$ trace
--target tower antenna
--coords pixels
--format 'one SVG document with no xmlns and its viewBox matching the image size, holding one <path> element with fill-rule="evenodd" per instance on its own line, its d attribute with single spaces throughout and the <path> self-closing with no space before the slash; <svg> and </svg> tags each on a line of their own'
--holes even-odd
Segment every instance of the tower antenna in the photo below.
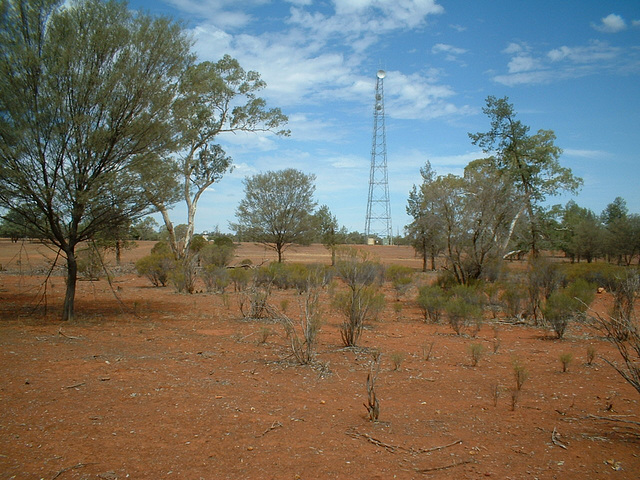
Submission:
<svg viewBox="0 0 640 480">
<path fill-rule="evenodd" d="M 378 70 L 376 78 L 373 135 L 372 144 L 369 186 L 365 228 L 365 234 L 369 243 L 374 243 L 376 238 L 386 245 L 392 245 L 393 241 L 388 182 L 386 136 L 384 98 L 384 88 L 383 81 L 386 75 L 385 70 Z"/>
</svg>

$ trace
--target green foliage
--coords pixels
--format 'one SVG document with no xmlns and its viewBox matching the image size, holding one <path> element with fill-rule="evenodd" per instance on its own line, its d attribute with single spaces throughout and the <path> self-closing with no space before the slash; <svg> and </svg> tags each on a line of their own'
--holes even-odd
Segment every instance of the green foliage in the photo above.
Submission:
<svg viewBox="0 0 640 480">
<path fill-rule="evenodd" d="M 234 268 L 229 270 L 229 275 L 230 279 L 234 286 L 234 291 L 239 292 L 244 291 L 251 280 L 253 274 L 251 270 L 245 268 L 239 267 L 241 268 Z"/>
<path fill-rule="evenodd" d="M 334 304 L 338 311 L 343 315 L 344 319 L 340 326 L 340 330 L 342 341 L 345 346 L 356 346 L 362 333 L 366 321 L 375 319 L 379 313 L 385 307 L 385 300 L 384 295 L 378 292 L 375 286 L 364 286 L 364 287 L 349 291 L 336 293 L 334 297 Z"/>
<path fill-rule="evenodd" d="M 588 307 L 595 297 L 595 286 L 581 279 L 580 279 L 563 289 L 553 292 L 547 301 L 544 310 L 544 317 L 550 323 L 558 338 L 563 338 L 566 330 L 571 320 L 582 319 Z"/>
<path fill-rule="evenodd" d="M 0 110 L 2 114 L 0 141 L 0 207 L 16 212 L 29 225 L 64 252 L 67 260 L 67 286 L 62 316 L 64 321 L 73 318 L 77 276 L 76 247 L 83 241 L 103 237 L 148 212 L 153 202 L 144 193 L 145 184 L 135 181 L 136 171 L 145 170 L 152 176 L 162 170 L 164 159 L 175 147 L 173 109 L 178 84 L 184 71 L 192 61 L 191 42 L 181 26 L 165 17 L 153 17 L 129 10 L 126 3 L 80 0 L 71 7 L 52 1 L 3 2 L 0 20 Z"/>
<path fill-rule="evenodd" d="M 392 264 L 385 269 L 385 276 L 388 281 L 390 281 L 396 292 L 396 299 L 399 300 L 402 295 L 409 289 L 413 281 L 413 269 L 410 267 L 400 265 Z"/>
<path fill-rule="evenodd" d="M 452 289 L 451 295 L 446 301 L 444 307 L 450 325 L 456 334 L 460 335 L 464 328 L 473 323 L 478 331 L 482 321 L 483 311 L 483 298 L 477 288 L 463 285 L 459 285 Z"/>
<path fill-rule="evenodd" d="M 205 285 L 206 290 L 209 292 L 223 293 L 228 285 L 231 283 L 231 276 L 228 269 L 224 267 L 220 267 L 214 264 L 209 264 L 202 268 L 200 275 Z"/>
<path fill-rule="evenodd" d="M 231 262 L 233 258 L 235 250 L 235 246 L 231 241 L 231 244 L 226 243 L 204 243 L 199 249 L 199 256 L 200 262 L 203 267 L 213 266 L 222 268 L 223 267 L 227 267 Z M 198 243 L 195 239 L 203 237 L 195 236 L 192 245 Z"/>
<path fill-rule="evenodd" d="M 529 372 L 526 366 L 521 363 L 517 358 L 512 361 L 512 366 L 514 375 L 515 385 L 515 391 L 520 391 L 525 383 L 529 377 Z"/>
<path fill-rule="evenodd" d="M 562 353 L 559 357 L 562 367 L 562 371 L 563 373 L 567 372 L 568 368 L 570 364 L 573 360 L 573 354 L 571 353 Z"/>
<path fill-rule="evenodd" d="M 192 255 L 180 259 L 174 262 L 174 267 L 169 275 L 169 279 L 174 286 L 177 292 L 192 294 L 195 290 L 197 275 L 197 256 Z"/>
<path fill-rule="evenodd" d="M 315 190 L 315 175 L 307 175 L 298 170 L 290 168 L 278 171 L 270 171 L 249 177 L 244 180 L 244 189 L 245 197 L 241 201 L 236 211 L 237 223 L 231 225 L 241 239 L 260 242 L 278 253 L 278 262 L 282 264 L 284 251 L 293 243 L 308 244 L 313 240 L 314 226 L 313 211 L 317 204 L 313 197 Z"/>
<path fill-rule="evenodd" d="M 419 288 L 417 302 L 423 313 L 425 321 L 429 321 L 433 323 L 438 323 L 445 306 L 447 298 L 447 296 L 442 288 L 437 285 L 427 285 Z"/>
<path fill-rule="evenodd" d="M 471 364 L 474 368 L 476 366 L 483 355 L 485 350 L 483 345 L 478 343 L 472 343 L 469 347 L 469 352 L 471 359 Z"/>
<path fill-rule="evenodd" d="M 174 258 L 167 244 L 159 241 L 151 250 L 151 254 L 140 259 L 135 264 L 138 274 L 142 276 L 146 276 L 154 286 L 166 286 L 169 280 L 170 273 L 174 270 L 176 263 Z"/>
<path fill-rule="evenodd" d="M 96 244 L 89 244 L 87 247 L 77 252 L 78 272 L 81 277 L 91 280 L 97 280 L 105 274 L 103 253 L 97 248 Z"/>
</svg>

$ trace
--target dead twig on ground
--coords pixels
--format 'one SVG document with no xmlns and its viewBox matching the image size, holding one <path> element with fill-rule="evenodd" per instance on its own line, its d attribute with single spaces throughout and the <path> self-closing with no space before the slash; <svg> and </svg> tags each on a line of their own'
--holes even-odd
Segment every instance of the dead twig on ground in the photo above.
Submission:
<svg viewBox="0 0 640 480">
<path fill-rule="evenodd" d="M 586 417 L 592 419 L 609 421 L 616 422 L 631 424 L 640 426 L 640 422 L 630 420 L 626 420 L 618 418 L 609 417 L 592 415 L 593 414 L 590 414 Z"/>
<path fill-rule="evenodd" d="M 423 469 L 416 469 L 416 472 L 419 473 L 425 474 L 433 472 L 438 471 L 444 470 L 471 463 L 475 463 L 475 461 L 471 460 L 463 460 L 465 461 L 455 462 L 454 463 L 447 465 L 438 467 L 434 467 Z"/>
<path fill-rule="evenodd" d="M 83 337 L 80 337 L 68 335 L 63 332 L 62 331 L 62 327 L 60 327 L 58 331 L 58 334 L 66 338 L 71 339 L 78 340 L 76 339 L 80 339 Z"/>
<path fill-rule="evenodd" d="M 414 455 L 433 452 L 457 445 L 462 443 L 462 440 L 458 440 L 445 445 L 437 446 L 429 448 L 407 448 L 402 446 L 389 444 L 382 441 L 368 434 L 359 432 L 354 429 L 349 429 L 346 434 L 355 438 L 363 438 L 375 445 L 383 448 L 392 453 L 396 453 L 398 451 L 402 451 Z"/>
<path fill-rule="evenodd" d="M 76 384 L 64 387 L 65 389 L 69 389 L 76 388 L 82 386 L 83 386 L 87 383 L 85 382 L 81 382 Z"/>
<path fill-rule="evenodd" d="M 555 426 L 551 435 L 551 439 L 553 444 L 566 450 L 567 446 L 558 440 L 559 434 Z"/>
<path fill-rule="evenodd" d="M 451 443 L 445 445 L 433 447 L 429 448 L 411 449 L 413 453 L 421 454 L 424 453 L 428 453 L 444 449 L 453 446 L 457 445 L 462 443 L 462 440 L 458 440 Z"/>
<path fill-rule="evenodd" d="M 77 469 L 82 468 L 86 466 L 91 465 L 91 463 L 78 463 L 78 464 L 64 468 L 56 473 L 51 479 L 51 480 L 55 480 L 56 479 L 61 475 L 68 471 Z"/>
<path fill-rule="evenodd" d="M 283 425 L 282 423 L 278 421 L 274 421 L 270 427 L 265 430 L 262 434 L 254 436 L 256 437 L 254 438 L 258 438 L 262 437 L 271 431 L 276 429 L 279 428 L 283 427 Z"/>
</svg>

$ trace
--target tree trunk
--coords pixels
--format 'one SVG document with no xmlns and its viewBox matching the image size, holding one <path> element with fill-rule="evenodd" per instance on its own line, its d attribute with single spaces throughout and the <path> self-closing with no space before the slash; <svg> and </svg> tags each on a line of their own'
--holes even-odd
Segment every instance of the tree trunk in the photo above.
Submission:
<svg viewBox="0 0 640 480">
<path fill-rule="evenodd" d="M 121 265 L 121 256 L 122 242 L 120 239 L 116 239 L 115 244 L 115 255 L 116 265 L 119 266 Z"/>
<path fill-rule="evenodd" d="M 74 314 L 74 308 L 78 268 L 74 250 L 72 247 L 69 251 L 65 252 L 67 257 L 67 278 L 66 291 L 62 315 L 62 321 L 69 321 L 73 320 Z"/>
</svg>

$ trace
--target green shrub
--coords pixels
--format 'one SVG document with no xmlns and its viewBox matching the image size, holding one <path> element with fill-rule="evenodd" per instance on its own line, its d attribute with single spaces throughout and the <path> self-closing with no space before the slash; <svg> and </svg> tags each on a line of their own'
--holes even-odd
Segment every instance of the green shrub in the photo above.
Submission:
<svg viewBox="0 0 640 480">
<path fill-rule="evenodd" d="M 159 241 L 151 250 L 151 254 L 140 259 L 135 264 L 138 274 L 142 276 L 146 276 L 154 286 L 166 286 L 169 280 L 170 274 L 175 267 L 176 262 L 167 244 Z"/>
<path fill-rule="evenodd" d="M 396 299 L 399 300 L 400 298 L 410 287 L 413 281 L 413 276 L 414 272 L 412 268 L 405 266 L 392 264 L 385 269 L 385 277 L 392 285 L 396 292 Z"/>
<path fill-rule="evenodd" d="M 201 247 L 199 251 L 199 256 L 200 264 L 205 268 L 209 266 L 220 267 L 226 267 L 230 264 L 234 254 L 235 248 L 232 242 L 231 245 L 225 244 L 220 245 L 215 243 L 207 243 Z"/>
<path fill-rule="evenodd" d="M 469 347 L 469 351 L 471 359 L 471 364 L 474 368 L 478 363 L 484 353 L 484 345 L 477 343 L 472 343 Z"/>
<path fill-rule="evenodd" d="M 203 281 L 208 292 L 212 292 L 223 293 L 225 289 L 231 282 L 231 278 L 227 268 L 211 264 L 202 268 L 201 275 Z"/>
<path fill-rule="evenodd" d="M 334 305 L 345 318 L 340 326 L 341 338 L 345 346 L 356 346 L 361 335 L 366 321 L 375 319 L 380 311 L 384 308 L 385 302 L 384 295 L 378 292 L 374 286 L 367 286 L 359 289 L 336 293 L 334 297 Z"/>
<path fill-rule="evenodd" d="M 552 293 L 547 302 L 544 309 L 544 318 L 548 321 L 558 337 L 562 339 L 571 320 L 580 320 L 584 318 L 585 313 L 595 296 L 595 286 L 583 279 L 579 279 L 563 289 Z"/>
<path fill-rule="evenodd" d="M 239 292 L 244 291 L 251 280 L 253 273 L 252 271 L 246 268 L 238 267 L 240 268 L 233 268 L 228 271 L 230 279 L 234 286 L 234 291 Z"/>
<path fill-rule="evenodd" d="M 429 321 L 433 323 L 438 323 L 444 308 L 447 298 L 447 296 L 441 287 L 437 285 L 428 285 L 419 288 L 417 302 L 424 316 L 425 321 Z"/>
<path fill-rule="evenodd" d="M 445 303 L 444 308 L 450 325 L 456 334 L 460 335 L 465 327 L 471 324 L 475 324 L 477 332 L 481 324 L 483 313 L 483 300 L 477 288 L 471 286 L 457 285 L 452 290 L 452 295 Z"/>
<path fill-rule="evenodd" d="M 504 304 L 505 312 L 508 318 L 514 319 L 519 317 L 523 311 L 525 302 L 527 298 L 527 293 L 524 286 L 516 282 L 511 282 L 505 284 L 500 297 L 501 302 Z"/>
<path fill-rule="evenodd" d="M 562 367 L 562 371 L 563 373 L 567 372 L 569 366 L 573 359 L 573 354 L 571 353 L 564 353 L 559 356 L 559 357 Z"/>
</svg>

